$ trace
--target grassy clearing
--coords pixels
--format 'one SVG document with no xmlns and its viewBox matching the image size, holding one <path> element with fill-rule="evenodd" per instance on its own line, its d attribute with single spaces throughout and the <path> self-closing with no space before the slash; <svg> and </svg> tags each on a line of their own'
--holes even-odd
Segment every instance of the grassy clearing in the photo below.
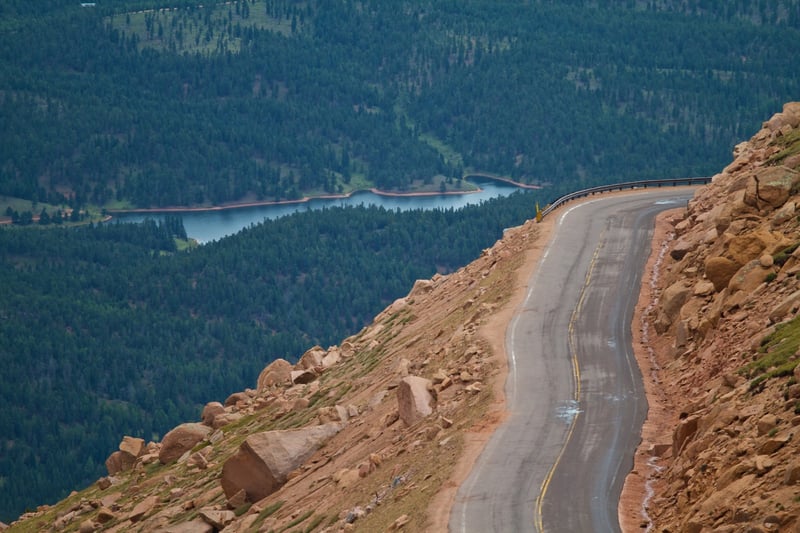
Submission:
<svg viewBox="0 0 800 533">
<path fill-rule="evenodd" d="M 174 238 L 178 252 L 180 252 L 198 247 L 199 245 L 198 241 L 194 239 L 184 239 Z"/>
<path fill-rule="evenodd" d="M 336 183 L 342 185 L 344 194 L 360 190 L 367 190 L 374 188 L 374 184 L 365 178 L 364 174 L 358 173 L 352 173 L 348 184 L 343 181 Z"/>
<path fill-rule="evenodd" d="M 769 158 L 767 163 L 773 165 L 782 164 L 785 159 L 794 155 L 800 154 L 800 129 L 794 129 L 792 132 L 784 136 L 778 137 L 774 143 L 782 149 L 780 151 Z"/>
<path fill-rule="evenodd" d="M 103 207 L 108 210 L 120 210 L 133 209 L 137 207 L 137 206 L 127 200 L 112 200 L 107 202 Z"/>
<path fill-rule="evenodd" d="M 739 372 L 752 380 L 750 386 L 751 390 L 759 389 L 764 382 L 771 378 L 791 375 L 798 363 L 796 355 L 800 346 L 800 315 L 786 323 L 779 325 L 774 332 L 763 339 L 755 360 L 741 368 Z"/>
<path fill-rule="evenodd" d="M 246 14 L 233 3 L 229 3 L 207 6 L 200 5 L 190 9 L 171 9 L 149 10 L 121 14 L 107 20 L 115 28 L 129 37 L 135 35 L 141 48 L 152 48 L 158 50 L 168 50 L 179 53 L 238 53 L 241 48 L 241 31 L 251 28 L 275 32 L 289 37 L 294 33 L 292 19 L 284 16 L 276 17 L 268 15 L 265 0 L 259 0 L 253 3 L 247 1 L 249 10 Z M 301 21 L 295 20 L 295 30 L 300 31 L 303 27 Z"/>
<path fill-rule="evenodd" d="M 445 158 L 445 161 L 453 163 L 457 165 L 463 165 L 463 159 L 461 154 L 438 138 L 430 134 L 424 133 L 419 135 L 419 139 L 433 148 Z"/>
<path fill-rule="evenodd" d="M 6 213 L 9 207 L 14 211 L 21 213 L 28 211 L 38 216 L 44 208 L 51 215 L 60 209 L 64 211 L 69 208 L 64 205 L 55 205 L 47 203 L 37 202 L 33 202 L 19 198 L 0 195 L 0 218 L 7 218 Z"/>
</svg>

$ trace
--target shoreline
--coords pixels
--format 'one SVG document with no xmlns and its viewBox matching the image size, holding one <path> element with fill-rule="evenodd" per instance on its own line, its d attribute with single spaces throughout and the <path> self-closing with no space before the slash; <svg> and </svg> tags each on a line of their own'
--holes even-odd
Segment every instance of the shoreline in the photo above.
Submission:
<svg viewBox="0 0 800 533">
<path fill-rule="evenodd" d="M 484 190 L 476 184 L 476 190 L 444 191 L 397 192 L 385 191 L 376 188 L 358 189 L 347 193 L 310 196 L 305 196 L 301 198 L 292 200 L 269 200 L 246 202 L 234 202 L 211 206 L 202 207 L 172 206 L 150 208 L 108 209 L 104 211 L 110 216 L 117 214 L 152 213 L 185 213 L 221 211 L 257 207 L 300 204 L 307 203 L 313 200 L 325 200 L 346 199 L 360 192 L 369 192 L 379 196 L 392 197 L 411 197 L 444 196 L 475 194 Z M 541 189 L 542 186 L 519 183 L 507 178 L 478 173 L 471 173 L 463 179 L 473 176 L 502 182 L 523 189 Z"/>
</svg>

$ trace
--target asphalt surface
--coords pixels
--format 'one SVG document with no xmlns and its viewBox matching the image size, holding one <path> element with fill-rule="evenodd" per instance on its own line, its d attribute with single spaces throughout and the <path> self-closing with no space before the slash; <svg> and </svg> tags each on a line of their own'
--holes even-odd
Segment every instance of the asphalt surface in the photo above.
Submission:
<svg viewBox="0 0 800 533">
<path fill-rule="evenodd" d="M 625 475 L 630 471 L 647 407 L 641 376 L 632 352 L 630 326 L 652 237 L 656 213 L 686 204 L 693 191 L 685 189 L 650 189 L 643 192 L 597 198 L 564 207 L 549 216 L 558 217 L 551 239 L 530 281 L 528 295 L 509 326 L 505 339 L 510 368 L 506 386 L 509 414 L 507 421 L 494 433 L 466 481 L 460 486 L 450 518 L 450 533 L 520 532 L 529 531 L 566 532 L 592 532 L 619 531 L 617 508 Z"/>
</svg>

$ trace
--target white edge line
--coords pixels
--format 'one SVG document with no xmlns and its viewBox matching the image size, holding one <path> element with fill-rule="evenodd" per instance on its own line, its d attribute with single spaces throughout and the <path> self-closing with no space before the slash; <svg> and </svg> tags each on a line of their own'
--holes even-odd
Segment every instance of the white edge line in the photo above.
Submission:
<svg viewBox="0 0 800 533">
<path fill-rule="evenodd" d="M 564 218 L 574 210 L 582 206 L 607 199 L 606 197 L 584 201 L 572 206 L 561 213 L 556 223 L 553 234 L 546 246 L 532 277 L 524 300 L 516 312 L 514 318 L 509 326 L 510 342 L 509 358 L 510 364 L 509 372 L 512 384 L 507 405 L 511 404 L 516 394 L 517 386 L 517 360 L 514 345 L 515 334 L 521 312 L 530 298 L 536 285 L 542 265 L 549 255 L 555 236 L 556 230 L 563 224 Z M 479 458 L 469 476 L 469 482 L 465 496 L 469 497 L 473 490 L 483 466 Z M 466 524 L 466 518 L 467 504 L 461 504 L 461 533 L 467 533 Z M 497 430 L 502 431 L 502 427 Z"/>
</svg>

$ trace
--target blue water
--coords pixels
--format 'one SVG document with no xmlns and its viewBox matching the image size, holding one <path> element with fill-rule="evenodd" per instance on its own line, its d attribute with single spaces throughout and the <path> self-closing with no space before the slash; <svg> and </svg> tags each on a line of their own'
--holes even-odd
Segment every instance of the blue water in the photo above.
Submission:
<svg viewBox="0 0 800 533">
<path fill-rule="evenodd" d="M 491 180 L 469 180 L 482 188 L 479 192 L 455 195 L 413 196 L 382 196 L 366 191 L 356 193 L 348 198 L 338 199 L 315 199 L 302 203 L 260 206 L 212 211 L 180 213 L 188 236 L 203 244 L 238 232 L 242 229 L 269 219 L 273 219 L 299 211 L 318 210 L 326 207 L 343 206 L 382 206 L 387 209 L 403 211 L 417 209 L 458 208 L 479 203 L 496 197 L 507 196 L 520 188 L 505 183 Z M 138 222 L 148 218 L 158 220 L 163 218 L 164 214 L 153 213 L 149 214 L 136 213 L 115 215 L 113 220 L 125 222 Z"/>
</svg>

